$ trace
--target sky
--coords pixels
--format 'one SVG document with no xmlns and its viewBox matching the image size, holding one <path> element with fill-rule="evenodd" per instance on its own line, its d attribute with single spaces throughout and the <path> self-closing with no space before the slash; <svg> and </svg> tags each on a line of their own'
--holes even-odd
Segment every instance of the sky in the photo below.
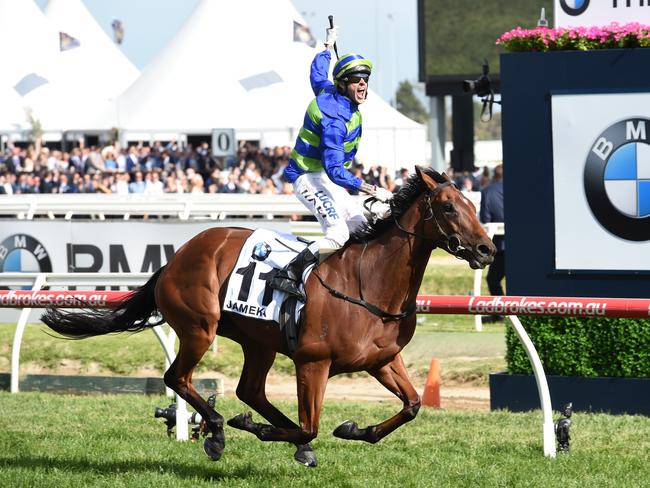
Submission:
<svg viewBox="0 0 650 488">
<path fill-rule="evenodd" d="M 417 0 L 331 0 L 325 1 L 305 0 L 292 0 L 294 5 L 310 27 L 315 36 L 322 40 L 325 36 L 325 29 L 328 25 L 328 15 L 333 15 L 335 24 L 339 26 L 338 50 L 340 54 L 355 52 L 373 61 L 375 68 L 370 86 L 385 100 L 390 102 L 400 81 L 407 80 L 417 83 L 418 69 L 417 32 Z M 174 36 L 200 0 L 83 0 L 85 5 L 105 31 L 112 36 L 111 22 L 115 18 L 122 20 L 125 30 L 125 36 L 121 48 L 124 53 L 139 69 L 143 69 Z M 48 0 L 35 0 L 40 7 L 44 8 Z M 234 0 L 209 0 L 214 1 L 238 1 Z"/>
</svg>

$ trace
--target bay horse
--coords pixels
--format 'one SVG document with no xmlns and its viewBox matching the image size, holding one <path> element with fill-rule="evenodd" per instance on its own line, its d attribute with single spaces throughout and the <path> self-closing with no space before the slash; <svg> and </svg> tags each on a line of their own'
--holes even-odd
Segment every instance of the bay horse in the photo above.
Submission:
<svg viewBox="0 0 650 488">
<path fill-rule="evenodd" d="M 153 326 L 149 318 L 157 312 L 175 331 L 179 339 L 178 355 L 164 375 L 165 384 L 180 395 L 202 416 L 211 435 L 204 441 L 204 450 L 211 459 L 219 460 L 225 447 L 224 418 L 200 396 L 192 385 L 193 370 L 218 334 L 230 338 L 241 345 L 244 357 L 243 369 L 236 391 L 238 398 L 260 414 L 269 424 L 254 422 L 251 413 L 236 415 L 227 425 L 251 432 L 264 441 L 284 441 L 296 445 L 295 460 L 308 466 L 316 466 L 316 457 L 309 443 L 317 436 L 322 403 L 328 378 L 343 373 L 366 371 L 402 401 L 402 409 L 392 417 L 377 424 L 362 428 L 352 421 L 343 422 L 333 433 L 336 437 L 376 443 L 418 414 L 420 398 L 410 381 L 400 353 L 413 336 L 416 325 L 415 302 L 431 252 L 436 246 L 467 262 L 474 270 L 492 262 L 495 247 L 478 220 L 475 207 L 446 176 L 428 168 L 418 168 L 391 200 L 392 218 L 366 224 L 352 235 L 347 244 L 320 264 L 308 277 L 305 286 L 308 300 L 302 311 L 297 346 L 291 352 L 277 323 L 222 311 L 226 287 L 241 249 L 253 230 L 238 228 L 213 228 L 198 234 L 180 248 L 172 259 L 116 309 L 71 311 L 48 309 L 41 318 L 52 330 L 69 337 L 80 338 L 116 332 L 139 331 Z M 278 352 L 291 357 L 296 370 L 299 424 L 295 423 L 268 401 L 264 382 Z"/>
</svg>

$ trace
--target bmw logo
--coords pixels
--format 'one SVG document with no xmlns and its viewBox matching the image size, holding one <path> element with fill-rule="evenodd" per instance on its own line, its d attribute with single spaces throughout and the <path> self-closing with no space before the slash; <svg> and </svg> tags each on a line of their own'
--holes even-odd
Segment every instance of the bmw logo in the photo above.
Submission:
<svg viewBox="0 0 650 488">
<path fill-rule="evenodd" d="M 588 8 L 590 0 L 560 0 L 561 7 L 566 14 L 573 16 L 577 16 L 583 13 Z"/>
<path fill-rule="evenodd" d="M 264 242 L 258 242 L 254 247 L 252 254 L 252 257 L 256 260 L 260 261 L 264 261 L 270 254 L 272 249 L 268 243 Z"/>
<path fill-rule="evenodd" d="M 615 123 L 604 130 L 596 139 L 587 157 L 584 173 L 584 185 L 587 201 L 595 218 L 607 230 L 620 238 L 632 241 L 646 241 L 650 239 L 650 118 L 629 118 Z"/>
<path fill-rule="evenodd" d="M 0 245 L 0 272 L 52 272 L 52 267 L 51 261 L 47 251 L 40 242 L 31 236 L 24 234 L 17 234 L 7 237 Z"/>
</svg>

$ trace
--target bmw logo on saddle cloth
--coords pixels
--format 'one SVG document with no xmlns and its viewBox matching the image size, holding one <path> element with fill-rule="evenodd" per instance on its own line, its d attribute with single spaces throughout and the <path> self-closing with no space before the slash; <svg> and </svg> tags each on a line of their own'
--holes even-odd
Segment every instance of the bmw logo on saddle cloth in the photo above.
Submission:
<svg viewBox="0 0 650 488">
<path fill-rule="evenodd" d="M 598 222 L 607 230 L 617 236 L 630 241 L 643 241 L 650 240 L 650 141 L 649 137 L 650 119 L 644 118 L 630 118 L 615 123 L 607 128 L 597 137 L 588 154 L 584 172 L 584 187 L 589 206 Z"/>
</svg>

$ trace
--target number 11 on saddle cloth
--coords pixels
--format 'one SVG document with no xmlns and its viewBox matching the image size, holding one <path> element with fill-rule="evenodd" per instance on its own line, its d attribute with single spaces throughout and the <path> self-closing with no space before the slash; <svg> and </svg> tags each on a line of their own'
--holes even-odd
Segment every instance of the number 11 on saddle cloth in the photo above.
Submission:
<svg viewBox="0 0 650 488">
<path fill-rule="evenodd" d="M 227 290 L 222 310 L 250 317 L 266 320 L 271 320 L 279 323 L 280 307 L 286 296 L 283 292 L 271 289 L 268 285 L 276 272 L 284 267 L 302 250 L 308 245 L 309 241 L 292 235 L 279 233 L 266 229 L 258 229 L 253 232 L 241 249 L 236 265 L 227 284 Z M 297 317 L 304 304 L 299 301 L 296 308 Z M 304 282 L 314 265 L 306 269 L 303 281 Z"/>
</svg>

